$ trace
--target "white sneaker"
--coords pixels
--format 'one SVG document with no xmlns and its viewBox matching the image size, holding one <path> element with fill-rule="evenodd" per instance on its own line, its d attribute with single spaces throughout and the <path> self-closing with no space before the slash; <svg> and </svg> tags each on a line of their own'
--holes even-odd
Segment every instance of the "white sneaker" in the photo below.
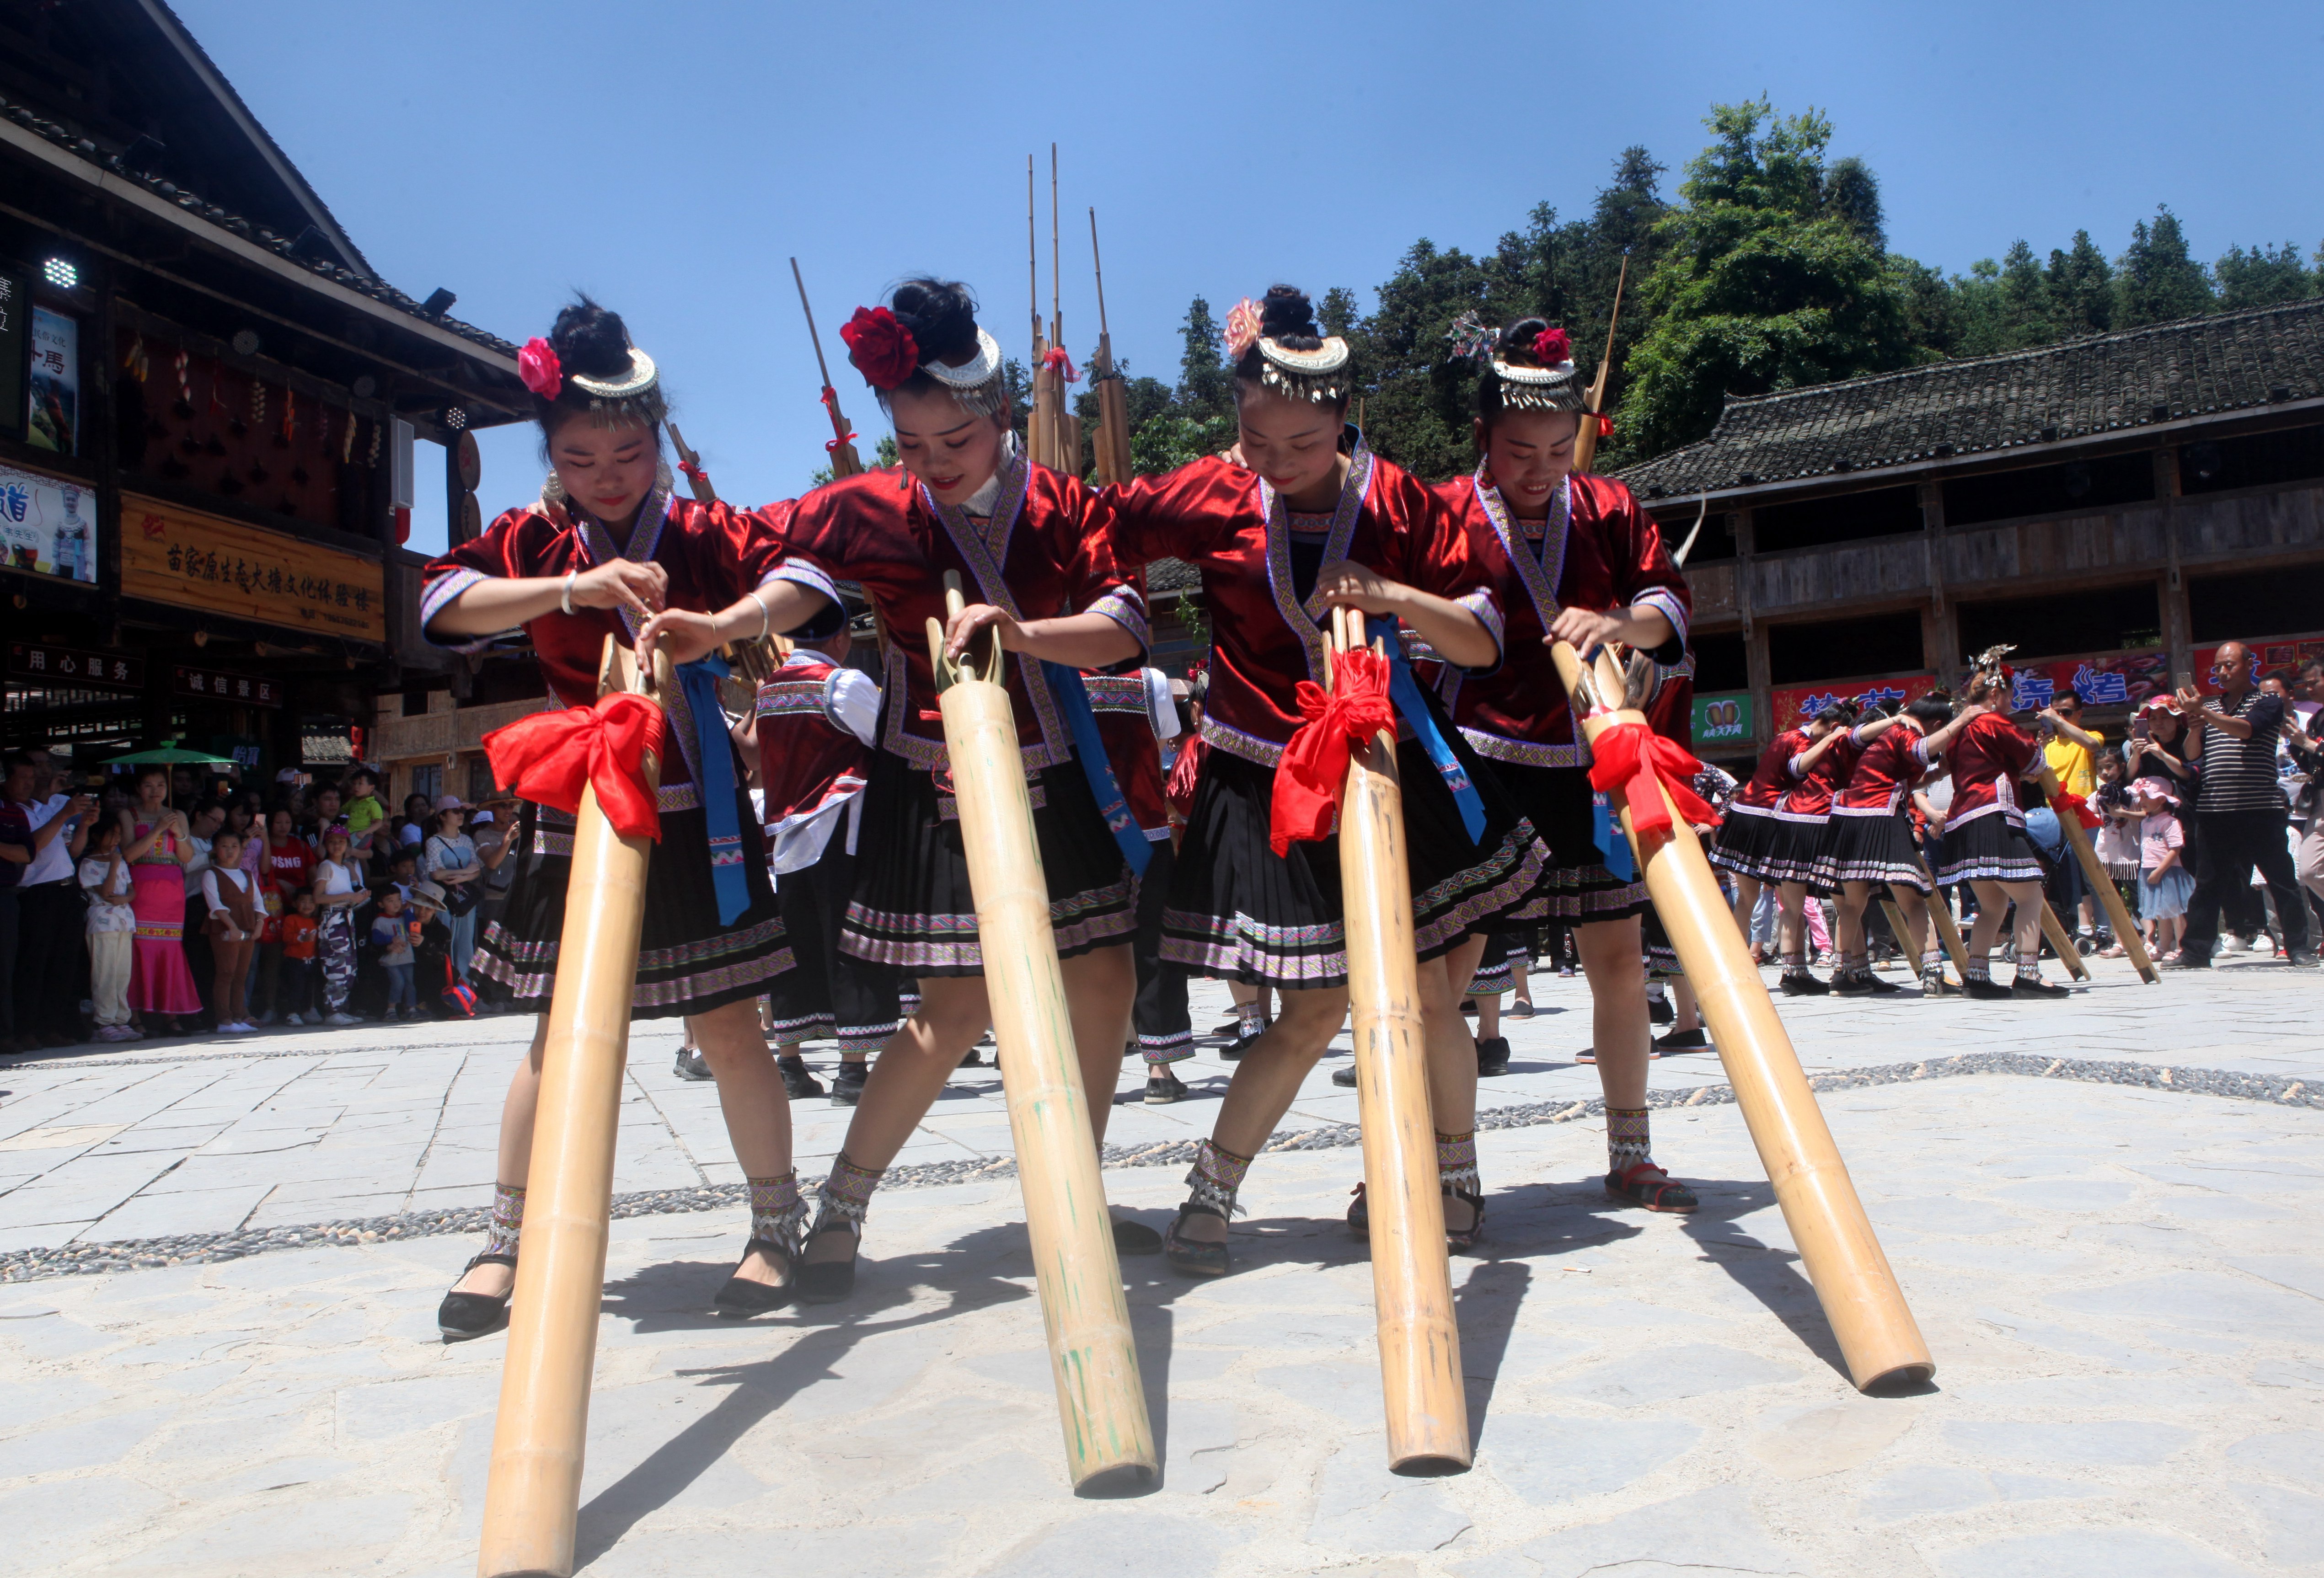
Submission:
<svg viewBox="0 0 2324 1578">
<path fill-rule="evenodd" d="M 340 1027 L 354 1026 L 363 1022 L 359 1018 L 342 1012 L 331 1013 L 322 1021 L 328 1025 Z"/>
</svg>

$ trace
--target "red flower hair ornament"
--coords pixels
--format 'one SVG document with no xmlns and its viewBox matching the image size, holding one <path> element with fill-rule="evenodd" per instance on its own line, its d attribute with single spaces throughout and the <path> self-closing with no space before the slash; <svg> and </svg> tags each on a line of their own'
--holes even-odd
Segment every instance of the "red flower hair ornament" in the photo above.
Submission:
<svg viewBox="0 0 2324 1578">
<path fill-rule="evenodd" d="M 887 307 L 858 308 L 839 332 L 849 348 L 850 359 L 872 387 L 884 392 L 895 389 L 911 377 L 921 363 L 919 348 L 911 331 Z"/>
<path fill-rule="evenodd" d="M 1572 360 L 1571 342 L 1566 331 L 1558 328 L 1549 328 L 1541 331 L 1535 338 L 1533 348 L 1538 362 L 1546 368 Z"/>
<path fill-rule="evenodd" d="M 543 337 L 534 337 L 521 348 L 517 359 L 521 380 L 530 391 L 544 401 L 556 401 L 561 390 L 563 377 L 560 360 L 550 343 Z"/>
</svg>

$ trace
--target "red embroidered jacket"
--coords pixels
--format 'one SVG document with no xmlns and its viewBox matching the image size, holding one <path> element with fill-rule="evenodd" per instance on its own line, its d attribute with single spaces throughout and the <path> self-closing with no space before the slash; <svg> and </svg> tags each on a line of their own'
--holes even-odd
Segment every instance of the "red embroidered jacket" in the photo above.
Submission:
<svg viewBox="0 0 2324 1578">
<path fill-rule="evenodd" d="M 796 650 L 756 692 L 755 738 L 761 761 L 765 821 L 770 832 L 792 816 L 816 811 L 831 799 L 862 789 L 870 764 L 871 748 L 840 721 L 832 692 L 842 676 L 853 675 L 870 692 L 873 684 L 868 678 L 833 663 L 818 653 Z"/>
<path fill-rule="evenodd" d="M 1005 465 L 991 518 L 980 525 L 955 507 L 941 505 L 916 481 L 906 490 L 896 469 L 871 472 L 825 485 L 800 499 L 783 529 L 787 546 L 834 578 L 861 583 L 888 635 L 881 747 L 924 771 L 944 767 L 947 758 L 926 635 L 927 619 L 944 620 L 944 571 L 958 571 L 967 603 L 990 602 L 1028 620 L 1094 612 L 1114 619 L 1146 646 L 1148 639 L 1144 600 L 1114 564 L 1094 496 L 1080 480 L 1019 460 Z M 1070 761 L 1071 738 L 1038 663 L 1011 652 L 1003 664 L 1028 771 Z"/>
<path fill-rule="evenodd" d="M 1954 789 L 1946 825 L 1948 828 L 1999 810 L 2012 826 L 2023 828 L 2024 816 L 2018 795 L 2017 776 L 2030 765 L 2040 748 L 2036 742 L 2002 714 L 1988 712 L 1974 717 L 1956 738 L 1950 755 Z"/>
<path fill-rule="evenodd" d="M 1296 590 L 1288 512 L 1262 475 L 1210 457 L 1160 476 L 1105 489 L 1116 558 L 1130 568 L 1173 556 L 1199 569 L 1212 629 L 1211 679 L 1202 734 L 1215 747 L 1272 766 L 1302 722 L 1295 690 L 1302 678 L 1320 684 L 1324 676 L 1326 604 L 1314 595 L 1301 600 Z M 1321 562 L 1349 561 L 1470 608 L 1499 643 L 1503 631 L 1500 604 L 1468 537 L 1423 484 L 1360 446 L 1354 451 Z"/>
<path fill-rule="evenodd" d="M 715 614 L 761 586 L 779 578 L 807 579 L 831 595 L 827 577 L 788 559 L 779 533 L 788 503 L 749 510 L 675 497 L 659 490 L 643 502 L 626 543 L 616 543 L 604 525 L 584 512 L 539 503 L 504 512 L 484 534 L 438 557 L 426 568 L 421 603 L 422 632 L 439 612 L 468 587 L 489 578 L 561 576 L 618 558 L 660 564 L 668 573 L 667 604 L 673 608 Z M 632 641 L 641 621 L 628 609 L 576 608 L 572 615 L 552 610 L 525 626 L 555 701 L 572 707 L 594 705 L 604 637 Z M 671 725 L 681 748 L 664 753 L 661 805 L 666 811 L 691 806 L 696 734 L 682 695 L 670 699 Z M 429 635 L 431 642 L 464 651 L 481 651 L 493 637 L 443 641 Z"/>
<path fill-rule="evenodd" d="M 1835 798 L 1831 808 L 1834 814 L 1894 816 L 1904 803 L 1904 796 L 1928 776 L 1928 761 L 1923 750 L 1925 736 L 1909 723 L 1899 723 L 1892 725 L 1862 752 L 1846 785 Z"/>
<path fill-rule="evenodd" d="M 1784 819 L 1821 822 L 1829 817 L 1836 793 L 1851 778 L 1857 762 L 1866 747 L 1858 743 L 1852 728 L 1827 747 L 1803 776 L 1797 778 L 1778 806 L 1776 815 Z M 1794 753 L 1795 758 L 1820 742 L 1807 741 Z"/>
<path fill-rule="evenodd" d="M 1749 815 L 1772 815 L 1791 785 L 1790 761 L 1812 743 L 1804 730 L 1796 728 L 1780 733 L 1761 752 L 1751 779 L 1729 800 L 1728 812 Z"/>
<path fill-rule="evenodd" d="M 1624 484 L 1594 475 L 1574 474 L 1554 498 L 1546 521 L 1523 524 L 1512 516 L 1481 466 L 1477 475 L 1437 485 L 1434 491 L 1471 539 L 1506 610 L 1508 626 L 1503 665 L 1489 677 L 1448 672 L 1440 687 L 1458 727 L 1481 755 L 1542 768 L 1587 766 L 1590 757 L 1544 638 L 1558 610 L 1569 605 L 1600 613 L 1637 604 L 1655 608 L 1671 620 L 1673 641 L 1647 654 L 1665 665 L 1676 665 L 1684 651 L 1691 621 L 1691 595 L 1683 574 L 1664 548 L 1657 527 Z"/>
<path fill-rule="evenodd" d="M 1148 669 L 1120 676 L 1085 672 L 1084 682 L 1097 727 L 1117 785 L 1132 817 L 1150 842 L 1168 838 L 1169 812 L 1160 760 L 1161 715 L 1155 692 L 1157 683 L 1161 688 L 1160 699 L 1167 704 L 1168 680 L 1159 670 Z"/>
</svg>

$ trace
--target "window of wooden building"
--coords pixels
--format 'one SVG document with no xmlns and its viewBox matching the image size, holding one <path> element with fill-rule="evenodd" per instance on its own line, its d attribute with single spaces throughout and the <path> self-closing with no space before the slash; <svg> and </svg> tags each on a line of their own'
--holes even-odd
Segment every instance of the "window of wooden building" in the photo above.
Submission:
<svg viewBox="0 0 2324 1578">
<path fill-rule="evenodd" d="M 2161 615 L 2155 586 L 2152 581 L 2108 587 L 2063 587 L 2038 597 L 1960 604 L 1958 610 L 1961 662 L 1996 644 L 2015 644 L 2017 660 L 2155 647 L 2162 643 Z"/>
<path fill-rule="evenodd" d="M 1775 686 L 1812 684 L 1837 676 L 1902 673 L 1924 669 L 1920 616 L 1915 609 L 1847 620 L 1809 623 L 1771 624 L 1768 628 L 1770 681 Z M 1697 689 L 1712 689 L 1698 676 Z"/>
<path fill-rule="evenodd" d="M 2179 461 L 2181 492 L 2189 495 L 2324 479 L 2324 424 L 2214 440 L 2199 440 L 2181 447 Z"/>
<path fill-rule="evenodd" d="M 2134 453 L 1955 478 L 1942 483 L 1942 496 L 1946 526 L 1960 527 L 2027 516 L 2107 509 L 2154 499 L 2153 461 L 2147 452 Z"/>
<path fill-rule="evenodd" d="M 1710 694 L 1747 689 L 1749 685 L 1745 641 L 1739 632 L 1695 636 L 1691 642 L 1697 660 L 1694 685 L 1697 693 Z"/>
<path fill-rule="evenodd" d="M 1923 523 L 1916 487 L 1908 485 L 1794 501 L 1756 508 L 1753 516 L 1754 551 L 1762 554 L 1921 531 Z"/>
<path fill-rule="evenodd" d="M 2191 578 L 2187 582 L 2191 639 L 2198 643 L 2304 633 L 2324 627 L 2324 567 L 2310 565 L 2224 576 Z"/>
</svg>

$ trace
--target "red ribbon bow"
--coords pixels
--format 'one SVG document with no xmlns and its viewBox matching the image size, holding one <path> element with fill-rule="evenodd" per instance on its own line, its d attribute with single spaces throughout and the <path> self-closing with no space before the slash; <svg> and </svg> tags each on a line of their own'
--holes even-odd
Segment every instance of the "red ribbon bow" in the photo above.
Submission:
<svg viewBox="0 0 2324 1578">
<path fill-rule="evenodd" d="M 1715 821 L 1716 811 L 1693 792 L 1690 780 L 1702 770 L 1702 763 L 1675 742 L 1655 734 L 1642 723 L 1621 723 L 1606 729 L 1590 742 L 1594 759 L 1588 776 L 1594 789 L 1611 794 L 1618 788 L 1632 817 L 1632 829 L 1638 835 L 1670 830 L 1672 805 L 1692 823 Z M 1657 780 L 1669 795 L 1668 803 L 1656 789 Z"/>
<path fill-rule="evenodd" d="M 1595 418 L 1598 425 L 1598 438 L 1604 438 L 1612 435 L 1614 426 L 1610 416 L 1600 414 Z"/>
<path fill-rule="evenodd" d="M 1046 368 L 1061 369 L 1065 382 L 1069 384 L 1080 381 L 1082 374 L 1072 365 L 1069 355 L 1064 346 L 1053 346 L 1044 354 L 1042 365 Z"/>
<path fill-rule="evenodd" d="M 827 384 L 823 386 L 820 400 L 834 417 L 835 429 L 840 426 L 835 391 Z M 825 443 L 826 453 L 834 455 L 844 445 L 852 444 L 858 435 L 853 430 L 847 430 Z"/>
<path fill-rule="evenodd" d="M 1310 681 L 1298 682 L 1296 701 L 1305 719 L 1284 751 L 1274 782 L 1270 815 L 1270 844 L 1277 857 L 1287 855 L 1291 842 L 1321 840 L 1331 833 L 1338 794 L 1345 780 L 1352 746 L 1364 744 L 1379 733 L 1394 728 L 1395 715 L 1388 697 L 1389 666 L 1386 658 L 1367 649 L 1335 655 L 1336 689 L 1328 693 Z"/>
<path fill-rule="evenodd" d="M 643 755 L 662 750 L 665 721 L 662 708 L 641 695 L 620 691 L 602 697 L 593 706 L 534 714 L 484 734 L 483 741 L 497 780 L 524 798 L 572 814 L 577 813 L 584 787 L 595 787 L 599 806 L 617 833 L 625 837 L 659 838 L 657 797 L 644 779 Z"/>
<path fill-rule="evenodd" d="M 681 458 L 678 463 L 680 471 L 688 478 L 690 483 L 698 485 L 706 482 L 706 473 L 694 462 Z"/>
<path fill-rule="evenodd" d="M 2053 808 L 2059 811 L 2071 814 L 2086 830 L 2094 830 L 2101 825 L 2101 818 L 2089 808 L 2086 798 L 2064 789 L 2061 786 L 2052 797 Z"/>
</svg>

